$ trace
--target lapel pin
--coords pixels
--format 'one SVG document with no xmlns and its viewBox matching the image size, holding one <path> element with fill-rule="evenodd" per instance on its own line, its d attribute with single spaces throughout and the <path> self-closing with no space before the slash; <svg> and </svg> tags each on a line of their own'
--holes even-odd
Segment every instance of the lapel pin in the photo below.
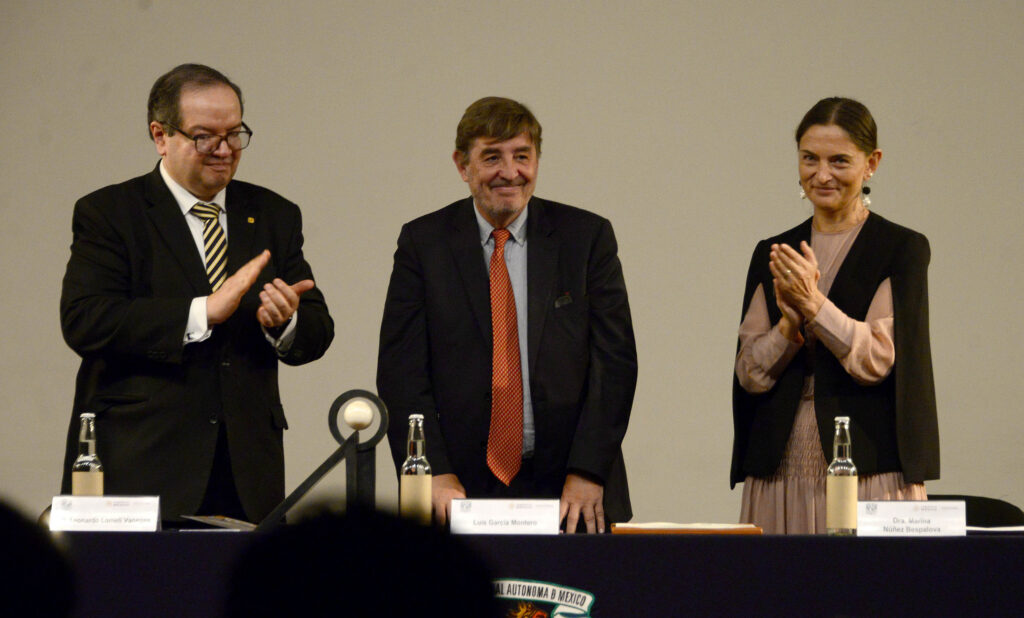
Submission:
<svg viewBox="0 0 1024 618">
<path fill-rule="evenodd" d="M 248 223 L 252 224 L 253 222 L 254 224 L 255 220 L 253 217 L 248 217 L 247 219 Z"/>
</svg>

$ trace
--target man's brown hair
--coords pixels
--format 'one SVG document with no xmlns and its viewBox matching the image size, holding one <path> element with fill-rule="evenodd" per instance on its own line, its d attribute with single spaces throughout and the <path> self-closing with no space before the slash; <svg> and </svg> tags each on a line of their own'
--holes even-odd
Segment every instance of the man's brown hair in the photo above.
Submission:
<svg viewBox="0 0 1024 618">
<path fill-rule="evenodd" d="M 460 153 L 463 164 L 468 163 L 470 149 L 475 139 L 482 138 L 499 142 L 509 140 L 525 132 L 529 135 L 539 157 L 541 149 L 541 125 L 526 106 L 516 101 L 501 97 L 485 97 L 471 104 L 466 110 L 458 125 L 455 144 L 456 151 Z"/>
</svg>

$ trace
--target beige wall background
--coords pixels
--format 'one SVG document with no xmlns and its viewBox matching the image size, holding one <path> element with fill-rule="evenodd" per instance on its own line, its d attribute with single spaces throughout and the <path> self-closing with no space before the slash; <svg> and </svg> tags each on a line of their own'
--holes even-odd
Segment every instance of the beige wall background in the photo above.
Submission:
<svg viewBox="0 0 1024 618">
<path fill-rule="evenodd" d="M 158 74 L 189 60 L 218 67 L 243 87 L 253 138 L 237 177 L 268 186 L 303 206 L 307 253 L 336 321 L 337 339 L 324 359 L 302 368 L 282 368 L 282 392 L 292 430 L 286 432 L 287 490 L 293 489 L 336 448 L 325 424 L 334 397 L 350 388 L 374 389 L 377 335 L 399 225 L 469 194 L 450 161 L 456 123 L 470 101 L 497 93 L 529 104 L 545 127 L 538 195 L 598 211 L 615 224 L 635 321 L 641 371 L 625 450 L 637 520 L 735 521 L 740 494 L 727 486 L 731 444 L 731 373 L 745 271 L 755 241 L 795 225 L 811 212 L 799 199 L 793 130 L 806 109 L 823 96 L 848 95 L 866 102 L 878 121 L 884 158 L 873 183 L 874 211 L 928 235 L 933 253 L 930 275 L 931 328 L 941 433 L 942 480 L 928 486 L 933 493 L 976 493 L 1024 504 L 1020 366 L 1023 206 L 1024 5 L 1017 0 L 862 2 L 487 1 L 261 2 L 4 0 L 0 32 L 0 253 L 3 261 L 0 346 L 0 495 L 36 513 L 58 489 L 62 451 L 78 360 L 62 341 L 58 319 L 60 283 L 68 253 L 73 202 L 88 191 L 148 172 L 158 159 L 146 135 L 145 97 Z M 378 454 L 380 502 L 394 507 L 397 487 L 385 445 Z M 317 490 L 341 496 L 345 473 L 337 469 Z"/>
</svg>

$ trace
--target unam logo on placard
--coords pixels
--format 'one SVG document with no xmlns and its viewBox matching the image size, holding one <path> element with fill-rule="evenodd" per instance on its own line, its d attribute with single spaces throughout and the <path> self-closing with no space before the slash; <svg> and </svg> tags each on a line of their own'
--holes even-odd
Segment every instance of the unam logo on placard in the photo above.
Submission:
<svg viewBox="0 0 1024 618">
<path fill-rule="evenodd" d="M 495 598 L 499 601 L 500 606 L 505 609 L 504 615 L 508 618 L 563 618 L 572 617 L 589 618 L 595 598 L 593 594 L 586 591 L 542 581 L 513 579 L 500 579 L 493 582 Z"/>
</svg>

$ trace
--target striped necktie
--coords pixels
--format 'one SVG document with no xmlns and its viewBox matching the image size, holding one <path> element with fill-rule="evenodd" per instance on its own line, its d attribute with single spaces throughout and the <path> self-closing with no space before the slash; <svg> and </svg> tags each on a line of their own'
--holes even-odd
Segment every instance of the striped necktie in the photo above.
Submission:
<svg viewBox="0 0 1024 618">
<path fill-rule="evenodd" d="M 203 232 L 206 271 L 213 291 L 218 290 L 226 279 L 226 249 L 227 245 L 225 233 L 219 221 L 220 206 L 216 204 L 209 204 L 198 202 L 191 208 L 190 212 L 201 219 L 204 227 Z"/>
<path fill-rule="evenodd" d="M 487 447 L 487 464 L 494 475 L 507 487 L 518 473 L 521 466 L 523 431 L 523 397 L 521 364 L 515 300 L 508 271 L 504 260 L 504 247 L 511 234 L 507 229 L 495 229 L 492 233 L 495 241 L 495 245 L 490 264 L 490 290 L 492 329 L 492 386 L 491 415 Z"/>
</svg>

